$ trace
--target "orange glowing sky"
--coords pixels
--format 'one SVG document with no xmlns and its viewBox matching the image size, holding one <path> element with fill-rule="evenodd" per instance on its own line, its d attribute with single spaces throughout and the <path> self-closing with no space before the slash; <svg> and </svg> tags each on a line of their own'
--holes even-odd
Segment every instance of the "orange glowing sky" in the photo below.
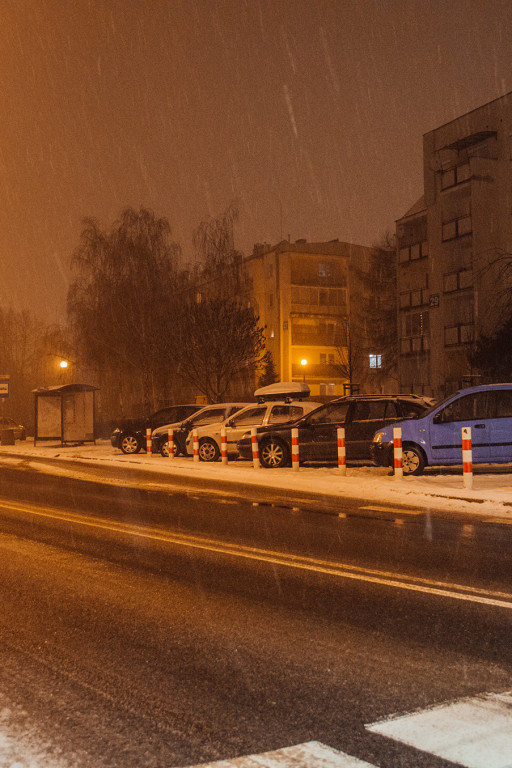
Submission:
<svg viewBox="0 0 512 768">
<path fill-rule="evenodd" d="M 247 255 L 255 242 L 277 242 L 283 237 L 375 243 L 422 193 L 422 134 L 512 89 L 512 3 L 508 0 L 105 0 L 0 0 L 0 217 L 0 307 L 30 308 L 48 320 L 63 316 L 69 276 L 69 259 L 79 239 L 82 218 L 92 216 L 108 229 L 125 206 L 148 207 L 168 219 L 187 260 L 192 260 L 191 233 L 202 218 L 219 213 L 239 198 L 242 212 L 236 232 L 237 247 Z"/>
</svg>

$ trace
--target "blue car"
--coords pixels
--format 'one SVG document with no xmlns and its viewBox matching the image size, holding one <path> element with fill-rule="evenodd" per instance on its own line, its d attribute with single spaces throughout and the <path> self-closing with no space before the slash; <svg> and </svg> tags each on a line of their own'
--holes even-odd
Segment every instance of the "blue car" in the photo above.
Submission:
<svg viewBox="0 0 512 768">
<path fill-rule="evenodd" d="M 400 427 L 402 431 L 403 474 L 420 475 L 426 466 L 462 464 L 462 427 L 471 427 L 473 463 L 503 463 L 512 462 L 512 383 L 500 384 L 482 385 L 460 390 L 434 406 L 418 419 L 397 422 L 375 433 L 371 446 L 371 455 L 374 463 L 380 466 L 393 466 L 393 428 Z"/>
</svg>

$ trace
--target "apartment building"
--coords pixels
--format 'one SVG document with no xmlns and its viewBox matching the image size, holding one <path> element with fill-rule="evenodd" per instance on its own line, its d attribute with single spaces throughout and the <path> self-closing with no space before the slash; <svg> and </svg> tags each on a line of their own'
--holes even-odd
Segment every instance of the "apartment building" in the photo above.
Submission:
<svg viewBox="0 0 512 768">
<path fill-rule="evenodd" d="M 512 95 L 508 94 L 423 135 L 424 195 L 396 224 L 398 259 L 397 273 L 399 354 L 398 368 L 401 391 L 423 393 L 440 397 L 462 386 L 482 380 L 486 373 L 472 369 L 469 357 L 474 342 L 483 334 L 488 335 L 499 326 L 502 315 L 501 301 L 503 286 L 500 274 L 500 259 L 512 249 Z"/>
<path fill-rule="evenodd" d="M 390 253 L 381 250 L 340 242 L 308 243 L 305 239 L 294 242 L 283 241 L 276 245 L 256 245 L 252 255 L 243 262 L 250 284 L 251 300 L 266 332 L 266 346 L 271 353 L 279 381 L 307 381 L 313 396 L 340 396 L 351 391 L 370 392 L 397 391 L 397 378 L 390 378 L 389 347 L 384 352 L 377 333 L 372 340 L 371 306 L 381 317 L 380 302 L 385 293 L 378 265 L 390 261 Z M 384 320 L 394 338 L 394 309 Z M 387 294 L 394 297 L 394 275 Z M 377 269 L 374 282 L 376 290 L 371 290 L 373 272 Z"/>
</svg>

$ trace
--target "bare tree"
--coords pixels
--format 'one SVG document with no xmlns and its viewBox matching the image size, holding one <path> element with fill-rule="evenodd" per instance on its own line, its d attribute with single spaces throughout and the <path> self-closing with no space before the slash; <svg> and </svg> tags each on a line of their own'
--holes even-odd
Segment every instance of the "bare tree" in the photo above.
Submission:
<svg viewBox="0 0 512 768">
<path fill-rule="evenodd" d="M 166 394 L 176 350 L 173 326 L 175 307 L 174 297 L 178 289 L 176 262 L 180 252 L 179 246 L 172 240 L 168 219 L 155 217 L 153 212 L 143 208 L 138 212 L 128 207 L 108 233 L 103 232 L 94 219 L 85 220 L 78 247 L 71 262 L 76 275 L 68 295 L 68 318 L 78 345 L 87 362 L 97 369 L 107 390 L 112 394 L 111 408 L 119 407 L 125 398 L 129 404 L 143 401 L 145 408 L 153 409 Z"/>
<path fill-rule="evenodd" d="M 336 347 L 336 353 L 334 367 L 337 376 L 341 377 L 346 379 L 346 388 L 349 394 L 357 392 L 359 388 L 355 378 L 356 374 L 356 351 L 353 343 L 351 331 L 351 321 L 346 317 L 346 323 L 341 341 Z"/>
<path fill-rule="evenodd" d="M 32 390 L 42 386 L 54 385 L 62 382 L 59 378 L 60 373 L 59 362 L 64 357 L 69 359 L 73 354 L 65 329 L 58 325 L 46 326 L 28 311 L 17 312 L 12 309 L 4 310 L 0 309 L 0 372 L 10 376 L 10 388 L 9 397 L 1 402 L 1 406 L 4 413 L 12 416 L 28 426 L 32 426 L 34 411 L 34 401 Z"/>
<path fill-rule="evenodd" d="M 192 383 L 212 402 L 221 402 L 241 374 L 251 372 L 259 362 L 264 351 L 264 333 L 251 309 L 242 306 L 237 300 L 220 298 L 203 298 L 199 300 L 191 300 L 177 320 L 181 341 L 180 372 Z"/>
<path fill-rule="evenodd" d="M 203 295 L 213 297 L 223 297 L 229 299 L 246 293 L 248 286 L 243 264 L 242 254 L 234 246 L 234 227 L 239 215 L 238 203 L 234 200 L 227 209 L 216 217 L 210 217 L 201 222 L 195 231 L 193 237 L 193 242 L 200 265 L 197 275 L 198 279 L 197 290 Z"/>
</svg>

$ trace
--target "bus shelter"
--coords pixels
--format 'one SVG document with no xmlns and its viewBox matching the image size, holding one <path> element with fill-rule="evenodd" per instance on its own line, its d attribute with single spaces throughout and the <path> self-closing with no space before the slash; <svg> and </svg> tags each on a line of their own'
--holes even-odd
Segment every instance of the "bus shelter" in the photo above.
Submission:
<svg viewBox="0 0 512 768">
<path fill-rule="evenodd" d="M 33 390 L 35 397 L 35 421 L 34 442 L 48 440 L 60 440 L 61 444 L 91 442 L 95 443 L 95 393 L 98 388 L 94 386 L 85 384 L 68 384 L 66 385 L 45 387 Z"/>
</svg>

